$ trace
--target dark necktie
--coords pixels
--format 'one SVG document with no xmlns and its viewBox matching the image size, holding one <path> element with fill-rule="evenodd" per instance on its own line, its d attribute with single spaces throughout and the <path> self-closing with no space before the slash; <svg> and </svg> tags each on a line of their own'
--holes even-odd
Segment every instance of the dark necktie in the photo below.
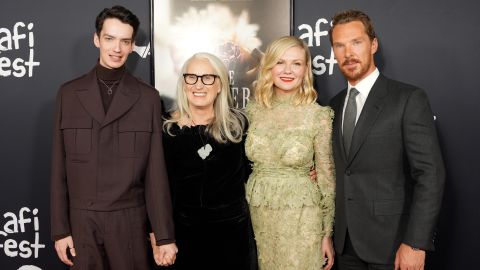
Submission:
<svg viewBox="0 0 480 270">
<path fill-rule="evenodd" d="M 357 89 L 351 87 L 345 111 L 343 123 L 343 136 L 345 152 L 347 157 L 348 157 L 352 139 L 354 130 L 355 128 L 355 124 L 357 112 L 356 97 L 359 93 Z"/>
</svg>

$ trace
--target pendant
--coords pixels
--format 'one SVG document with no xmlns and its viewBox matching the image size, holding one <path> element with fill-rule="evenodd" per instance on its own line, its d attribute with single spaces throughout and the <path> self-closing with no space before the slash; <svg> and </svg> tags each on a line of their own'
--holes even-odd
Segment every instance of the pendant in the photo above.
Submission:
<svg viewBox="0 0 480 270">
<path fill-rule="evenodd" d="M 211 145 L 208 142 L 207 144 L 201 147 L 197 150 L 198 155 L 204 160 L 208 157 L 212 150 L 213 150 Z"/>
</svg>

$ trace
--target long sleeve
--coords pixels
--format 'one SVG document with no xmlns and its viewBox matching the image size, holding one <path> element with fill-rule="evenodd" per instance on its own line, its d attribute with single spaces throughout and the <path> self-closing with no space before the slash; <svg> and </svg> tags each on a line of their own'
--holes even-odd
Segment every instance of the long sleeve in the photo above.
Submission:
<svg viewBox="0 0 480 270">
<path fill-rule="evenodd" d="M 153 98 L 153 126 L 148 164 L 146 169 L 145 184 L 145 191 L 147 210 L 151 226 L 156 238 L 157 245 L 161 245 L 175 242 L 171 200 L 169 184 L 164 157 L 162 139 L 162 130 L 161 107 L 160 98 L 157 92 Z"/>
<path fill-rule="evenodd" d="M 321 205 L 323 212 L 323 225 L 324 235 L 331 236 L 333 228 L 335 205 L 335 171 L 332 150 L 332 127 L 333 111 L 329 108 L 322 108 L 318 113 L 316 117 L 317 121 L 317 132 L 314 138 L 314 145 L 315 167 L 317 174 L 317 183 L 322 194 Z"/>
<path fill-rule="evenodd" d="M 433 233 L 440 209 L 445 178 L 445 172 L 432 114 L 426 94 L 421 89 L 417 89 L 410 94 L 407 102 L 403 119 L 403 134 L 405 150 L 410 168 L 410 173 L 414 181 L 413 195 L 410 213 L 410 217 L 405 235 L 403 241 L 412 246 L 423 249 L 433 249 Z"/>
<path fill-rule="evenodd" d="M 53 133 L 52 152 L 51 174 L 50 191 L 51 235 L 52 240 L 58 240 L 71 234 L 68 211 L 69 207 L 67 183 L 65 168 L 65 149 L 61 127 L 62 111 L 62 91 L 60 90 L 57 95 L 56 102 L 56 108 Z"/>
</svg>

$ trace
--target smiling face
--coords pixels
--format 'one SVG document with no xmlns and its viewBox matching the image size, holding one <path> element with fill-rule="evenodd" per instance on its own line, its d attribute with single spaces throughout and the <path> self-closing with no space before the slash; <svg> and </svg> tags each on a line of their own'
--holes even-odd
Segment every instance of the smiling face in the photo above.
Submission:
<svg viewBox="0 0 480 270">
<path fill-rule="evenodd" d="M 94 39 L 94 43 L 100 52 L 99 61 L 102 66 L 109 69 L 118 68 L 124 65 L 129 55 L 133 50 L 134 43 L 133 39 L 133 28 L 130 24 L 123 23 L 119 20 L 115 18 L 109 18 L 104 21 L 102 29 L 99 35 L 95 32 Z"/>
<path fill-rule="evenodd" d="M 274 90 L 276 95 L 286 95 L 295 94 L 301 87 L 307 68 L 305 52 L 302 47 L 297 46 L 288 48 L 285 52 L 278 60 L 271 70 L 272 77 L 274 86 Z"/>
<path fill-rule="evenodd" d="M 191 110 L 213 110 L 215 100 L 218 94 L 221 90 L 221 84 L 220 79 L 216 77 L 212 85 L 205 85 L 199 76 L 196 83 L 192 85 L 188 84 L 184 82 L 184 90 L 187 97 L 188 103 Z M 218 75 L 210 63 L 207 59 L 203 59 L 193 58 L 186 69 L 185 73 L 200 76 L 208 74 Z"/>
<path fill-rule="evenodd" d="M 338 62 L 339 68 L 351 85 L 355 85 L 360 81 L 366 77 L 375 70 L 374 58 L 373 57 L 378 47 L 378 43 L 376 37 L 372 40 L 370 39 L 365 30 L 363 23 L 359 21 L 352 21 L 352 22 L 336 25 L 332 32 L 332 44 L 335 56 Z"/>
</svg>

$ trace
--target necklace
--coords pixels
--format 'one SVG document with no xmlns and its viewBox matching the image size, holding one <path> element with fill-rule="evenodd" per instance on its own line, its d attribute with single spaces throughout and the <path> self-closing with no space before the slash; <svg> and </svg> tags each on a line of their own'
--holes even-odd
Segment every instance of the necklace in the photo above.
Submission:
<svg viewBox="0 0 480 270">
<path fill-rule="evenodd" d="M 108 95 L 112 95 L 113 94 L 113 90 L 112 90 L 115 85 L 120 81 L 118 80 L 114 81 L 112 85 L 109 87 L 105 82 L 105 81 L 99 78 L 99 79 L 107 88 L 107 93 Z"/>
<path fill-rule="evenodd" d="M 205 142 L 201 134 L 200 127 L 198 130 L 198 134 L 202 142 L 203 146 L 198 149 L 197 152 L 200 157 L 204 160 L 208 157 L 213 149 L 211 145 L 208 142 L 208 138 L 207 136 Z M 194 127 L 196 125 L 192 118 L 191 121 Z"/>
</svg>

